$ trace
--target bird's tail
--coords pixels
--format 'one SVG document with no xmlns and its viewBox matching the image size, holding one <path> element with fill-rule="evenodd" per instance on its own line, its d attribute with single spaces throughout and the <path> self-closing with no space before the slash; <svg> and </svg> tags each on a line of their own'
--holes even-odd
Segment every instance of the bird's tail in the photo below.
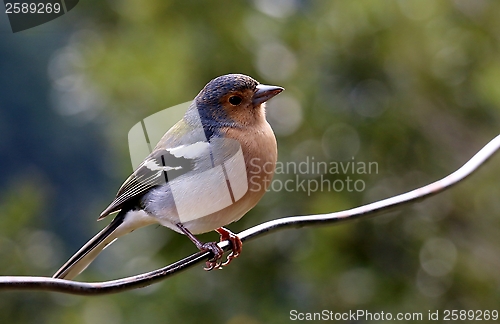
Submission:
<svg viewBox="0 0 500 324">
<path fill-rule="evenodd" d="M 76 253 L 52 276 L 55 278 L 71 280 L 87 268 L 87 267 L 97 256 L 104 248 L 110 244 L 120 236 L 121 236 L 131 231 L 126 231 L 120 230 L 120 226 L 124 223 L 126 213 L 120 212 L 109 225 L 102 230 L 89 241 Z"/>
</svg>

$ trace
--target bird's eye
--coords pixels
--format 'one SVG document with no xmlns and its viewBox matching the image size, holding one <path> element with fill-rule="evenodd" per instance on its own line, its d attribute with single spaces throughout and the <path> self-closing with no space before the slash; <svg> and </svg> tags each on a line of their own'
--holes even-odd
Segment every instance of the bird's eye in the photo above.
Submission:
<svg viewBox="0 0 500 324">
<path fill-rule="evenodd" d="M 242 101 L 242 98 L 239 96 L 231 96 L 229 99 L 229 103 L 234 106 L 235 106 L 239 105 Z"/>
</svg>

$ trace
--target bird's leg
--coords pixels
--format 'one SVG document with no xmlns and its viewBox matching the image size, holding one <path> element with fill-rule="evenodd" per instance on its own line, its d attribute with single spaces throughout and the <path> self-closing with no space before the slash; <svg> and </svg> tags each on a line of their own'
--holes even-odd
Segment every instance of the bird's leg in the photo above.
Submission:
<svg viewBox="0 0 500 324">
<path fill-rule="evenodd" d="M 219 228 L 215 230 L 220 234 L 220 240 L 221 242 L 227 240 L 231 243 L 232 252 L 228 255 L 226 262 L 222 263 L 221 266 L 227 266 L 233 259 L 238 257 L 240 254 L 242 250 L 242 242 L 238 236 L 229 230 L 223 227 Z"/>
<path fill-rule="evenodd" d="M 213 253 L 214 257 L 206 262 L 206 266 L 204 269 L 208 271 L 212 270 L 215 268 L 221 268 L 222 264 L 221 260 L 224 252 L 217 244 L 216 242 L 208 242 L 204 243 L 197 239 L 190 231 L 185 228 L 182 224 L 179 223 L 175 225 L 194 243 L 199 250 L 204 252 L 209 251 Z"/>
</svg>

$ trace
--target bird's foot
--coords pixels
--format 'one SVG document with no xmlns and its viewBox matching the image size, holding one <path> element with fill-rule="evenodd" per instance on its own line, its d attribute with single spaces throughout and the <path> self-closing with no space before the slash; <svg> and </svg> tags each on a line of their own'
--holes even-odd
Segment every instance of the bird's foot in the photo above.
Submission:
<svg viewBox="0 0 500 324">
<path fill-rule="evenodd" d="M 210 271 L 216 268 L 220 270 L 223 265 L 222 260 L 224 251 L 218 246 L 216 242 L 208 242 L 202 244 L 200 250 L 203 251 L 210 251 L 214 255 L 213 258 L 206 261 L 206 268 L 205 266 L 203 270 Z"/>
<path fill-rule="evenodd" d="M 219 266 L 219 269 L 222 269 L 223 266 L 226 266 L 231 263 L 231 261 L 239 256 L 242 250 L 242 242 L 240 238 L 235 234 L 229 230 L 223 227 L 219 228 L 215 230 L 220 234 L 220 240 L 221 242 L 227 240 L 231 243 L 231 247 L 232 251 L 231 252 L 228 256 L 226 261 Z"/>
<path fill-rule="evenodd" d="M 230 242 L 232 250 L 228 256 L 226 261 L 222 262 L 223 253 L 224 253 L 223 249 L 215 242 L 211 242 L 203 243 L 198 240 L 190 231 L 185 228 L 182 224 L 178 223 L 177 225 L 180 230 L 193 242 L 200 251 L 204 252 L 209 251 L 213 254 L 213 258 L 206 261 L 206 266 L 203 270 L 210 271 L 216 268 L 219 269 L 230 264 L 233 259 L 239 256 L 242 250 L 242 242 L 238 236 L 227 229 L 223 227 L 217 228 L 216 230 L 220 235 L 220 242 L 228 240 Z"/>
</svg>

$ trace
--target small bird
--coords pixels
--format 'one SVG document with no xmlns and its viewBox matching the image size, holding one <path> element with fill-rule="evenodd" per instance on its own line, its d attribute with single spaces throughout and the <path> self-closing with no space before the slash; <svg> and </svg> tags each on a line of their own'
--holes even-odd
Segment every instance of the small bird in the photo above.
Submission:
<svg viewBox="0 0 500 324">
<path fill-rule="evenodd" d="M 228 74 L 213 79 L 201 90 L 189 107 L 183 118 L 168 130 L 153 150 L 122 185 L 112 203 L 101 213 L 99 220 L 113 213 L 118 212 L 112 222 L 90 240 L 54 274 L 53 278 L 72 279 L 86 269 L 102 250 L 116 239 L 141 227 L 153 224 L 159 224 L 187 236 L 200 251 L 211 251 L 214 257 L 206 262 L 205 271 L 227 265 L 241 253 L 242 242 L 235 234 L 223 227 L 238 220 L 258 203 L 272 180 L 277 159 L 277 143 L 273 132 L 265 117 L 265 102 L 283 91 L 282 87 L 261 84 L 249 76 L 238 74 Z M 213 230 L 219 232 L 221 241 L 230 240 L 232 250 L 226 261 L 222 262 L 223 250 L 214 242 L 201 243 L 194 235 L 208 232 Z"/>
</svg>

